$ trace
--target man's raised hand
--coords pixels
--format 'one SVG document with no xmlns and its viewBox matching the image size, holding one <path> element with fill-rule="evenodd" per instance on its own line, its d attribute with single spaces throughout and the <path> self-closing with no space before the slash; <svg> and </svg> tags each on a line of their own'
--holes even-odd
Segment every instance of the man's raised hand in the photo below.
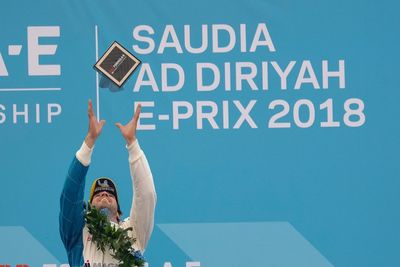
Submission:
<svg viewBox="0 0 400 267">
<path fill-rule="evenodd" d="M 136 134 L 137 124 L 139 117 L 141 109 L 141 105 L 139 104 L 137 107 L 133 117 L 126 125 L 123 125 L 120 123 L 119 122 L 115 124 L 120 130 L 122 135 L 126 141 L 126 142 L 128 146 L 133 143 L 136 139 Z"/>
<path fill-rule="evenodd" d="M 91 148 L 95 145 L 94 144 L 101 133 L 103 127 L 105 123 L 105 120 L 100 120 L 99 122 L 94 114 L 92 102 L 89 98 L 88 107 L 89 127 L 87 135 L 85 139 L 85 142 L 88 147 Z"/>
</svg>

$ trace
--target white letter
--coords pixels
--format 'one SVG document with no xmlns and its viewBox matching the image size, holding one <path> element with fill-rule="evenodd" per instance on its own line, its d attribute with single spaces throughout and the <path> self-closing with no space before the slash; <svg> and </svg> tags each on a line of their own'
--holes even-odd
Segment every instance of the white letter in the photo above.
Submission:
<svg viewBox="0 0 400 267">
<path fill-rule="evenodd" d="M 310 62 L 310 61 L 307 60 L 303 61 L 303 62 L 296 81 L 294 89 L 300 89 L 301 85 L 304 83 L 312 83 L 314 88 L 315 89 L 319 89 L 320 87 L 314 71 Z M 304 77 L 306 70 L 309 74 L 309 78 L 306 78 Z"/>
<path fill-rule="evenodd" d="M 169 262 L 165 262 L 163 266 L 164 267 L 172 267 L 172 264 Z"/>
<path fill-rule="evenodd" d="M 194 48 L 191 46 L 190 37 L 190 25 L 184 25 L 184 31 L 185 47 L 188 52 L 195 54 L 203 53 L 207 48 L 208 46 L 208 30 L 207 25 L 202 25 L 202 39 L 201 46 L 198 48 Z"/>
<path fill-rule="evenodd" d="M 2 56 L 0 52 L 0 76 L 8 76 L 8 72 Z"/>
<path fill-rule="evenodd" d="M 328 88 L 328 78 L 331 77 L 339 77 L 339 87 L 342 89 L 346 88 L 345 87 L 345 64 L 344 60 L 339 60 L 339 71 L 328 71 L 328 62 L 327 60 L 323 60 L 322 70 L 323 78 L 323 88 L 326 89 Z"/>
<path fill-rule="evenodd" d="M 186 265 L 186 267 L 200 267 L 200 262 L 187 262 Z"/>
<path fill-rule="evenodd" d="M 159 48 L 157 52 L 158 54 L 162 54 L 163 53 L 165 48 L 168 47 L 175 48 L 178 54 L 179 53 L 183 53 L 182 49 L 175 31 L 173 25 L 166 25 Z M 170 36 L 171 34 L 172 42 L 167 42 L 169 34 Z"/>
<path fill-rule="evenodd" d="M 283 72 L 277 63 L 278 62 L 272 61 L 271 64 L 274 68 L 279 76 L 280 76 L 281 80 L 281 89 L 287 89 L 287 81 L 286 79 L 288 74 L 289 74 L 296 62 L 291 60 L 289 64 Z"/>
<path fill-rule="evenodd" d="M 155 130 L 156 128 L 154 124 L 141 124 L 141 119 L 146 118 L 153 118 L 153 113 L 151 112 L 141 112 L 139 117 L 137 130 Z M 135 110 L 140 103 L 142 107 L 154 107 L 154 101 L 141 101 L 139 102 L 135 102 L 134 107 Z"/>
<path fill-rule="evenodd" d="M 197 90 L 200 91 L 211 91 L 216 89 L 220 82 L 220 73 L 218 68 L 215 64 L 209 63 L 197 63 L 196 66 L 197 66 L 196 70 L 197 74 Z M 204 85 L 203 82 L 203 68 L 206 68 L 211 69 L 214 75 L 214 79 L 213 82 L 209 85 Z"/>
<path fill-rule="evenodd" d="M 13 104 L 13 123 L 16 124 L 17 122 L 17 116 L 19 115 L 23 115 L 24 117 L 24 123 L 28 123 L 28 104 L 24 104 L 24 110 L 20 112 L 17 111 L 17 105 L 15 104 Z"/>
<path fill-rule="evenodd" d="M 42 75 L 54 75 L 58 76 L 61 74 L 61 70 L 60 65 L 39 65 L 39 55 L 53 55 L 56 53 L 57 45 L 39 45 L 39 37 L 60 37 L 60 26 L 44 27 L 36 27 L 32 26 L 27 28 L 28 46 L 28 71 L 29 75 L 33 76 Z"/>
<path fill-rule="evenodd" d="M 268 90 L 269 86 L 269 77 L 268 66 L 268 62 L 266 61 L 264 62 L 263 60 L 262 65 L 262 80 L 263 90 Z"/>
<path fill-rule="evenodd" d="M 247 48 L 247 44 L 246 31 L 246 24 L 240 24 L 240 48 L 241 52 L 246 52 Z"/>
<path fill-rule="evenodd" d="M 133 45 L 132 47 L 134 51 L 140 54 L 149 54 L 154 51 L 155 44 L 153 39 L 149 37 L 142 36 L 138 33 L 145 30 L 148 34 L 153 35 L 154 31 L 152 27 L 147 25 L 141 25 L 136 27 L 135 27 L 133 31 L 133 38 L 137 40 L 148 44 L 148 48 L 141 48 L 137 45 Z"/>
<path fill-rule="evenodd" d="M 6 119 L 6 117 L 5 113 L 1 112 L 0 113 L 0 124 L 4 123 Z M 5 106 L 0 104 L 0 109 L 4 111 L 5 111 Z"/>
<path fill-rule="evenodd" d="M 179 120 L 182 119 L 187 119 L 191 117 L 193 113 L 193 108 L 191 104 L 189 102 L 185 101 L 173 101 L 173 129 L 179 129 Z M 187 111 L 186 113 L 179 113 L 179 107 L 185 107 Z"/>
<path fill-rule="evenodd" d="M 236 90 L 238 90 L 238 91 L 242 90 L 242 80 L 246 80 L 250 86 L 252 90 L 258 90 L 258 89 L 253 79 L 256 75 L 257 73 L 257 69 L 254 63 L 250 62 L 237 62 L 236 65 Z M 250 68 L 250 73 L 246 74 L 242 74 L 242 68 Z"/>
<path fill-rule="evenodd" d="M 141 67 L 133 90 L 134 92 L 138 92 L 141 86 L 151 86 L 153 90 L 153 91 L 158 92 L 159 90 L 153 74 L 151 70 L 150 65 L 147 63 L 143 63 Z M 149 79 L 147 80 L 143 80 L 145 74 L 146 74 L 146 72 Z"/>
<path fill-rule="evenodd" d="M 51 103 L 49 104 L 48 105 L 48 123 L 52 123 L 52 117 L 57 115 L 61 114 L 61 105 L 55 103 Z M 56 108 L 56 112 L 55 110 L 53 113 L 52 108 Z"/>
<path fill-rule="evenodd" d="M 224 84 L 225 82 L 225 90 L 227 91 L 231 91 L 231 71 L 230 64 L 229 62 L 225 62 L 224 65 L 224 73 L 225 71 L 224 75 L 225 81 Z"/>
<path fill-rule="evenodd" d="M 202 129 L 203 127 L 203 119 L 207 119 L 210 123 L 213 129 L 219 129 L 218 125 L 217 124 L 214 119 L 218 112 L 218 108 L 215 102 L 209 101 L 198 101 L 197 104 L 197 129 Z M 207 113 L 203 113 L 203 106 L 207 106 L 211 107 L 211 112 Z"/>
<path fill-rule="evenodd" d="M 184 84 L 185 78 L 184 70 L 183 69 L 180 65 L 173 63 L 164 63 L 161 65 L 162 71 L 162 91 L 165 92 L 172 92 L 180 90 Z M 174 69 L 177 71 L 178 75 L 178 80 L 177 84 L 173 85 L 168 85 L 168 74 L 167 76 L 168 69 Z"/>
<path fill-rule="evenodd" d="M 254 106 L 257 101 L 258 100 L 251 100 L 245 109 L 241 104 L 240 101 L 234 100 L 236 101 L 233 101 L 236 106 L 241 113 L 241 115 L 233 127 L 234 129 L 238 129 L 244 121 L 245 119 L 251 127 L 252 128 L 258 128 L 257 126 L 249 114 L 251 110 Z"/>
<path fill-rule="evenodd" d="M 40 123 L 40 104 L 36 104 L 36 123 Z"/>
<path fill-rule="evenodd" d="M 225 129 L 229 129 L 229 102 L 227 101 L 223 101 L 223 128 Z"/>
<path fill-rule="evenodd" d="M 215 24 L 217 25 L 212 25 L 212 32 L 213 52 L 215 53 L 219 53 L 228 52 L 232 50 L 236 41 L 236 38 L 234 30 L 231 26 L 224 24 Z M 218 39 L 219 41 L 219 36 L 218 34 L 220 30 L 225 30 L 229 35 L 229 44 L 224 47 L 220 47 L 219 44 Z"/>
<path fill-rule="evenodd" d="M 259 23 L 250 49 L 250 52 L 255 52 L 256 49 L 258 45 L 259 46 L 263 45 L 268 46 L 270 52 L 274 52 L 276 51 L 271 38 L 268 31 L 267 27 L 265 23 Z M 265 40 L 264 41 L 260 41 L 260 37 L 262 32 L 265 38 Z"/>
</svg>

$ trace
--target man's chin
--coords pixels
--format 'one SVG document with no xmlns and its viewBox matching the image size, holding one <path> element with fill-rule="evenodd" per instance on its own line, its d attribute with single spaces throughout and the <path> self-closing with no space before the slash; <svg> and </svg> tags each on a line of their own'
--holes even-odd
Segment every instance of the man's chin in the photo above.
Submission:
<svg viewBox="0 0 400 267">
<path fill-rule="evenodd" d="M 110 203 L 108 201 L 104 200 L 104 201 L 97 202 L 97 203 L 92 206 L 97 207 L 95 208 L 99 210 L 103 209 L 107 209 L 111 211 L 112 213 L 116 212 L 116 208 Z M 0 266 L 1 267 L 1 264 Z"/>
<path fill-rule="evenodd" d="M 96 209 L 100 210 L 106 208 L 106 209 L 110 209 L 111 208 L 109 204 L 108 206 L 108 203 L 100 203 L 93 205 L 97 208 Z"/>
</svg>

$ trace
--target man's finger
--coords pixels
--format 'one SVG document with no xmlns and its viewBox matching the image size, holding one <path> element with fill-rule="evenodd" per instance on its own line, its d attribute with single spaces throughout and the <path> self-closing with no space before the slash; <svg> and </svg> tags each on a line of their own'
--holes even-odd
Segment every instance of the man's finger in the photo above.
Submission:
<svg viewBox="0 0 400 267">
<path fill-rule="evenodd" d="M 88 114 L 90 117 L 94 115 L 92 102 L 90 98 L 88 104 Z"/>
<path fill-rule="evenodd" d="M 115 123 L 116 127 L 119 127 L 117 128 L 121 129 L 122 125 L 121 123 Z"/>
<path fill-rule="evenodd" d="M 140 115 L 141 109 L 141 105 L 139 104 L 136 109 L 134 116 L 134 124 L 136 125 Z"/>
</svg>

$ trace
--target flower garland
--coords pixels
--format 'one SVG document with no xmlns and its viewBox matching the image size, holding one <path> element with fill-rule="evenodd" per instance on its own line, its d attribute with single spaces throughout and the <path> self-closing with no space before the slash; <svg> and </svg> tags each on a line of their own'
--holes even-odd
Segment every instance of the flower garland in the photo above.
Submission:
<svg viewBox="0 0 400 267">
<path fill-rule="evenodd" d="M 117 228 L 111 224 L 107 216 L 89 204 L 85 205 L 85 214 L 84 218 L 90 234 L 92 235 L 92 241 L 96 243 L 97 249 L 102 251 L 104 253 L 106 249 L 110 249 L 115 253 L 110 255 L 120 262 L 119 266 L 123 267 L 144 266 L 145 260 L 140 251 L 134 249 L 132 246 L 136 239 L 133 239 L 128 236 L 128 231 L 132 231 L 131 227 L 125 229 Z"/>
</svg>

